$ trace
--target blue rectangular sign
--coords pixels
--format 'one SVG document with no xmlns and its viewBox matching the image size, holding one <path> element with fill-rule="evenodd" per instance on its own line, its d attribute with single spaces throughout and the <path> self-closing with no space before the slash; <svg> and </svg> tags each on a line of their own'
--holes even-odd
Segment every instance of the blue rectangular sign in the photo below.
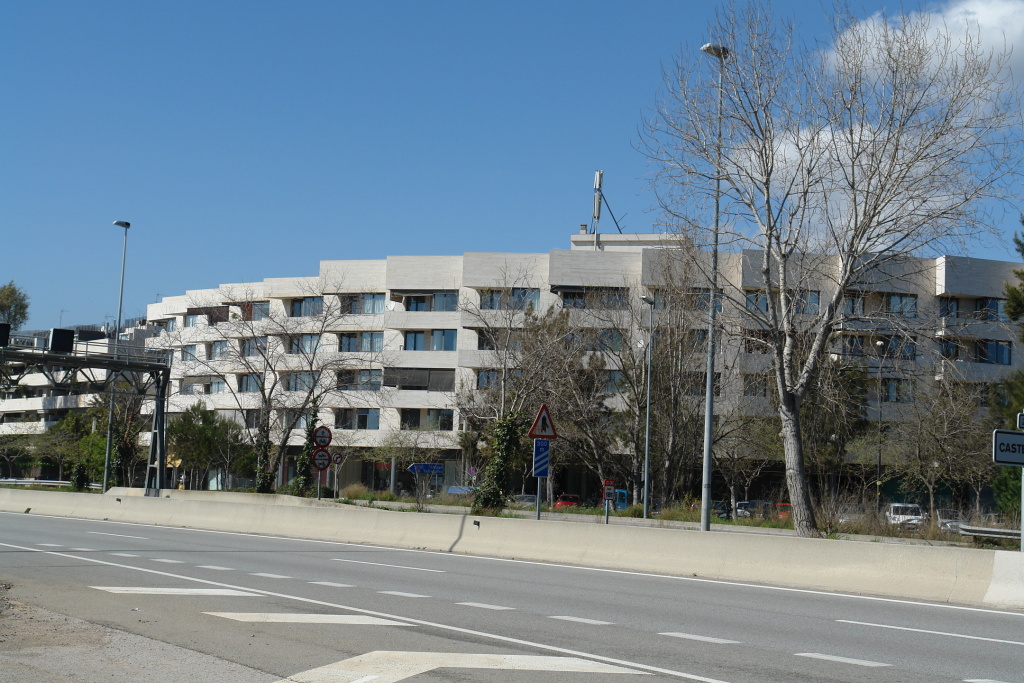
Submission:
<svg viewBox="0 0 1024 683">
<path fill-rule="evenodd" d="M 533 477 L 549 477 L 549 463 L 550 447 L 551 441 L 548 439 L 534 439 Z"/>
<path fill-rule="evenodd" d="M 414 463 L 408 467 L 408 471 L 416 475 L 444 475 L 444 463 Z"/>
</svg>

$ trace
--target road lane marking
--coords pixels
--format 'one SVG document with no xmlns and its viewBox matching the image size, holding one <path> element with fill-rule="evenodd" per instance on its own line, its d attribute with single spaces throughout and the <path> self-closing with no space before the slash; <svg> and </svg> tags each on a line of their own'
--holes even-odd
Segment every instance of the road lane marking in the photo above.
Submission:
<svg viewBox="0 0 1024 683">
<path fill-rule="evenodd" d="M 211 589 L 191 588 L 136 587 L 124 587 L 90 586 L 91 588 L 107 592 L 121 594 L 156 595 L 201 596 L 242 596 L 259 597 L 261 594 L 233 588 L 215 588 Z"/>
<path fill-rule="evenodd" d="M 429 598 L 430 596 L 412 593 L 397 591 L 378 591 L 379 594 L 391 595 L 395 596 L 413 598 Z"/>
<path fill-rule="evenodd" d="M 991 679 L 964 679 L 964 683 L 1004 683 L 1004 682 Z"/>
<path fill-rule="evenodd" d="M 257 576 L 266 578 L 281 579 L 291 579 L 292 577 L 288 576 L 270 573 L 250 573 L 251 576 Z"/>
<path fill-rule="evenodd" d="M 839 619 L 835 621 L 842 623 L 896 630 L 915 632 L 933 635 L 937 635 L 999 643 L 1024 646 L 1024 642 L 961 634 L 890 625 Z"/>
<path fill-rule="evenodd" d="M 442 623 L 382 612 L 295 595 L 236 585 L 148 568 L 121 564 L 92 557 L 68 554 L 58 551 L 46 550 L 0 542 L 0 546 L 24 551 L 40 553 L 89 563 L 160 576 L 166 578 L 255 593 L 259 595 L 293 601 L 306 604 L 402 621 L 406 623 L 434 628 L 468 637 L 490 640 L 505 644 L 518 646 L 627 667 L 650 673 L 661 674 L 702 683 L 730 683 L 721 680 L 643 663 L 620 659 L 545 643 Z M 179 532 L 180 528 L 164 527 Z M 65 522 L 66 518 L 52 517 Z M 239 535 L 256 536 L 249 534 L 235 534 Z"/>
<path fill-rule="evenodd" d="M 316 585 L 320 585 L 329 587 L 342 588 L 350 588 L 355 586 L 348 584 L 337 583 L 328 581 L 311 581 L 310 584 Z"/>
<path fill-rule="evenodd" d="M 70 551 L 87 552 L 95 552 L 95 550 L 90 548 L 76 547 L 72 547 L 74 548 L 69 548 Z"/>
<path fill-rule="evenodd" d="M 183 564 L 183 561 L 176 560 L 172 559 L 160 558 L 155 558 L 151 560 L 154 562 L 170 564 Z"/>
<path fill-rule="evenodd" d="M 332 558 L 336 561 L 353 563 L 369 565 L 403 569 L 421 571 L 435 573 L 447 573 L 443 570 L 439 570 L 416 567 L 403 566 L 379 563 L 346 559 Z"/>
<path fill-rule="evenodd" d="M 731 640 L 712 637 L 699 635 L 676 632 L 666 632 L 658 634 L 661 635 L 710 643 L 719 644 L 740 644 L 740 641 Z"/>
<path fill-rule="evenodd" d="M 613 625 L 613 622 L 610 622 L 570 616 L 550 616 L 551 619 L 561 620 L 574 622 L 593 625 Z"/>
<path fill-rule="evenodd" d="M 317 614 L 273 613 L 240 613 L 218 612 L 203 612 L 205 614 L 248 623 L 298 623 L 321 624 L 354 625 L 407 626 L 414 626 L 407 623 L 363 615 Z"/>
<path fill-rule="evenodd" d="M 867 667 L 887 667 L 892 664 L 850 658 L 824 654 L 818 653 L 795 653 L 795 656 L 805 657 Z"/>
<path fill-rule="evenodd" d="M 456 604 L 460 605 L 467 606 L 484 609 L 501 611 L 502 610 L 516 610 L 512 607 L 494 605 L 482 603 L 470 602 L 461 602 Z"/>
<path fill-rule="evenodd" d="M 130 553 L 120 552 L 113 552 L 108 555 L 123 557 L 140 557 L 139 555 Z"/>
<path fill-rule="evenodd" d="M 234 569 L 232 568 L 213 565 L 200 565 L 196 568 L 213 570 L 220 571 L 234 571 Z"/>
<path fill-rule="evenodd" d="M 327 680 L 336 683 L 393 683 L 441 668 L 589 673 L 646 675 L 645 672 L 579 658 L 530 655 L 476 654 L 429 652 L 375 651 L 290 676 L 286 681 L 300 683 L 319 683 Z"/>
<path fill-rule="evenodd" d="M 119 534 L 101 532 L 89 531 L 85 533 L 98 535 L 111 536 L 123 538 L 127 538 L 143 540 L 150 540 L 149 538 L 145 537 L 136 536 Z"/>
<path fill-rule="evenodd" d="M 35 545 L 39 546 L 48 547 L 52 547 L 56 548 L 63 547 L 61 544 L 45 543 L 38 543 Z"/>
</svg>

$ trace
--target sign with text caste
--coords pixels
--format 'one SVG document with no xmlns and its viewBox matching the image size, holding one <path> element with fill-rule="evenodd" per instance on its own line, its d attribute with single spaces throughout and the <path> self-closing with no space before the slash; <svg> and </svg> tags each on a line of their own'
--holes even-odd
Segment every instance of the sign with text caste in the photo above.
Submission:
<svg viewBox="0 0 1024 683">
<path fill-rule="evenodd" d="M 534 439 L 533 477 L 549 477 L 549 472 L 550 440 L 546 439 Z"/>
<path fill-rule="evenodd" d="M 998 464 L 1024 466 L 1024 433 L 1007 430 L 993 430 L 993 445 L 992 449 L 993 461 Z"/>
</svg>

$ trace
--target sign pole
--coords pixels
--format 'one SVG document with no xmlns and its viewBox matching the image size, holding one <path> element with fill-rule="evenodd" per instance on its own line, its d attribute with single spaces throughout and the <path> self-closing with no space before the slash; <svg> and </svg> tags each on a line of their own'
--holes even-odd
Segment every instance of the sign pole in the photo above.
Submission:
<svg viewBox="0 0 1024 683">
<path fill-rule="evenodd" d="M 543 477 L 537 477 L 537 485 L 536 508 L 536 520 L 541 520 L 541 503 L 542 487 Z"/>
<path fill-rule="evenodd" d="M 546 405 L 542 404 L 526 437 L 534 439 L 533 476 L 537 478 L 536 520 L 540 520 L 542 493 L 542 481 L 549 476 L 549 461 L 551 440 L 557 438 L 557 433 Z"/>
</svg>

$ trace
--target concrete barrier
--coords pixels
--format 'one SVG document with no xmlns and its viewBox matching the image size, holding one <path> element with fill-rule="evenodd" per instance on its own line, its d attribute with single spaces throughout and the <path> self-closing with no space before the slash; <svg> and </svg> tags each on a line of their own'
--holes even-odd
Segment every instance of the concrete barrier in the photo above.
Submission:
<svg viewBox="0 0 1024 683">
<path fill-rule="evenodd" d="M 1024 608 L 1024 553 L 964 548 L 890 544 L 770 535 L 722 533 L 557 521 L 399 512 L 282 496 L 212 492 L 164 492 L 165 498 L 135 496 L 136 490 L 112 490 L 105 495 L 0 489 L 0 511 L 141 523 L 461 553 L 672 575 L 995 607 Z"/>
</svg>

